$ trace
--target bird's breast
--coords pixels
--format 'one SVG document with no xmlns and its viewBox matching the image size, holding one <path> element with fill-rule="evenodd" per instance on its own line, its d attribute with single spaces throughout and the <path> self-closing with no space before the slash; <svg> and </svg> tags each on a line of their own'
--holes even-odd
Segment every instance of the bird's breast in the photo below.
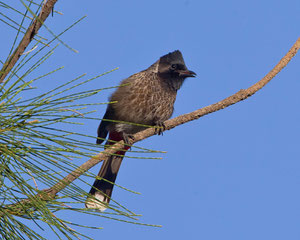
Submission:
<svg viewBox="0 0 300 240">
<path fill-rule="evenodd" d="M 154 77 L 146 79 L 142 79 L 135 81 L 131 82 L 129 85 L 119 88 L 113 96 L 111 100 L 117 101 L 118 102 L 113 104 L 115 110 L 115 114 L 117 119 L 123 121 L 138 123 L 140 124 L 153 125 L 155 121 L 164 121 L 170 118 L 173 112 L 173 108 L 176 97 L 176 91 L 173 91 L 166 86 L 164 84 Z"/>
</svg>

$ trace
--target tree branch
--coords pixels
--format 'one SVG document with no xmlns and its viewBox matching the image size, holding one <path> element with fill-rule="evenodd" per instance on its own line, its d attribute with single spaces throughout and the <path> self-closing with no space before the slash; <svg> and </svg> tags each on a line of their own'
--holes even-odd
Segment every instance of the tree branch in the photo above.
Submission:
<svg viewBox="0 0 300 240">
<path fill-rule="evenodd" d="M 47 0 L 47 1 L 42 7 L 41 11 L 32 23 L 28 28 L 23 38 L 16 49 L 11 56 L 4 64 L 0 72 L 0 83 L 2 83 L 7 75 L 9 73 L 25 50 L 39 30 L 51 12 L 57 0 Z"/>
<path fill-rule="evenodd" d="M 300 37 L 298 39 L 288 52 L 279 62 L 266 76 L 256 83 L 247 89 L 242 89 L 236 93 L 216 103 L 194 111 L 190 113 L 178 116 L 172 119 L 168 120 L 164 123 L 166 128 L 165 130 L 169 130 L 175 127 L 188 122 L 198 119 L 203 116 L 217 111 L 239 102 L 246 99 L 254 94 L 261 89 L 277 75 L 289 62 L 296 54 L 300 47 Z M 57 193 L 62 190 L 72 182 L 78 178 L 85 172 L 100 162 L 107 160 L 110 155 L 115 153 L 124 147 L 124 141 L 119 141 L 104 151 L 93 157 L 72 172 L 59 182 L 49 189 L 43 190 L 44 194 L 40 194 L 39 197 L 43 200 L 49 200 L 54 199 Z M 130 144 L 136 143 L 149 137 L 155 134 L 155 128 L 149 128 L 145 130 L 135 134 L 134 136 L 134 140 L 130 140 Z M 15 207 L 21 204 L 30 204 L 30 200 L 26 199 L 18 203 L 10 205 Z"/>
</svg>

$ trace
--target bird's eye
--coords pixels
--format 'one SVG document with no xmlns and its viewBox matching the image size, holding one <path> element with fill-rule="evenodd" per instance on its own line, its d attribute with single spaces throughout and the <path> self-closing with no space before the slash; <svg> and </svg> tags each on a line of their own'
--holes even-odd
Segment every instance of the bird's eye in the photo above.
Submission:
<svg viewBox="0 0 300 240">
<path fill-rule="evenodd" d="M 171 65 L 171 69 L 173 69 L 173 70 L 177 69 L 178 65 L 177 67 L 177 64 L 173 64 Z"/>
</svg>

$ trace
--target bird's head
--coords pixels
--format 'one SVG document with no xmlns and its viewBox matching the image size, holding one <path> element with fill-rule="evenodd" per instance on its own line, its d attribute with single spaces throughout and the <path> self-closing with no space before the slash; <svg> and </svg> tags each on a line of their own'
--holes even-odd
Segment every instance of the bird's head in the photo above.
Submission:
<svg viewBox="0 0 300 240">
<path fill-rule="evenodd" d="M 176 50 L 177 51 L 171 52 L 161 57 L 158 62 L 158 74 L 161 78 L 169 80 L 180 80 L 182 81 L 188 77 L 195 77 L 196 73 L 187 69 L 184 60 L 180 51 Z"/>
</svg>

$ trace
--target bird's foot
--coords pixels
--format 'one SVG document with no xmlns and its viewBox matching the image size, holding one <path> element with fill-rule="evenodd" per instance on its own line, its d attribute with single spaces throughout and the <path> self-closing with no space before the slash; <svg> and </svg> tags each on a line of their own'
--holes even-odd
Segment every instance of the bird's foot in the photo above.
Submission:
<svg viewBox="0 0 300 240">
<path fill-rule="evenodd" d="M 123 139 L 126 146 L 127 147 L 129 148 L 127 149 L 131 149 L 131 141 L 134 141 L 134 136 L 132 134 L 128 134 L 123 132 Z"/>
<path fill-rule="evenodd" d="M 155 134 L 159 135 L 163 135 L 164 130 L 165 132 L 166 127 L 164 123 L 164 122 L 159 121 L 155 123 Z"/>
</svg>

